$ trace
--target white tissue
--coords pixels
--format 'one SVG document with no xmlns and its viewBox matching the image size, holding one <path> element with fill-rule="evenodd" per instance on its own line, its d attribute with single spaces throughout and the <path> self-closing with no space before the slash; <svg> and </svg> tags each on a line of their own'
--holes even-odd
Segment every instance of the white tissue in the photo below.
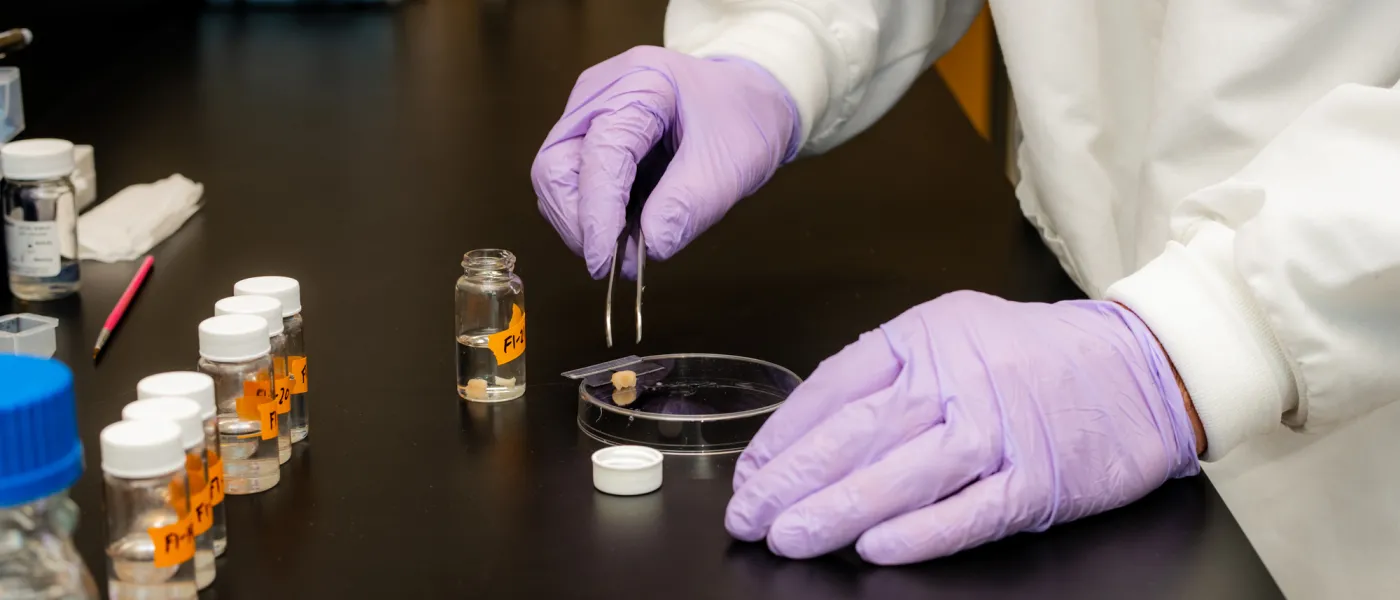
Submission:
<svg viewBox="0 0 1400 600">
<path fill-rule="evenodd" d="M 80 217 L 78 221 L 78 234 L 81 259 L 111 262 L 137 259 L 179 229 L 201 206 L 203 187 L 178 173 L 151 184 L 140 184 L 129 186 Z"/>
</svg>

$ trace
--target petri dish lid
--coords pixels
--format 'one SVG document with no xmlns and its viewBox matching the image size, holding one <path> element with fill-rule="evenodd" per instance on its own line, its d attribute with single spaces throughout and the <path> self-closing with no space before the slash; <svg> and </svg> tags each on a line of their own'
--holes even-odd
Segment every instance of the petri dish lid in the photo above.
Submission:
<svg viewBox="0 0 1400 600">
<path fill-rule="evenodd" d="M 684 353 L 641 357 L 631 356 L 565 373 L 564 377 L 579 380 L 578 423 L 584 433 L 609 445 L 645 445 L 668 454 L 715 454 L 741 452 L 772 413 L 803 380 L 788 369 L 766 361 L 731 355 Z M 636 388 L 618 390 L 612 385 L 612 373 L 631 370 L 637 374 Z"/>
</svg>

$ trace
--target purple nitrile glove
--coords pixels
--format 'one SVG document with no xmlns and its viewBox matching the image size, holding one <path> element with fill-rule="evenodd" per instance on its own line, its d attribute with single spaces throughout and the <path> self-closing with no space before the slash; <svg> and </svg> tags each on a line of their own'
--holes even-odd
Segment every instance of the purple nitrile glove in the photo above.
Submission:
<svg viewBox="0 0 1400 600">
<path fill-rule="evenodd" d="M 637 47 L 588 69 L 578 78 L 562 117 L 549 134 L 531 167 L 540 210 L 572 250 L 582 255 L 593 278 L 605 277 L 626 221 L 625 212 L 638 163 L 658 142 L 675 155 L 646 203 L 640 218 L 650 258 L 668 259 L 723 216 L 740 199 L 756 191 L 784 163 L 796 157 L 800 123 L 795 104 L 787 90 L 763 68 L 739 58 L 699 58 L 656 47 Z M 635 273 L 635 244 L 629 244 L 623 259 L 623 271 L 631 278 Z"/>
<path fill-rule="evenodd" d="M 1027 304 L 961 291 L 915 307 L 823 362 L 765 425 L 739 460 L 725 526 L 737 538 L 753 542 L 766 537 L 771 551 L 794 559 L 816 556 L 855 543 L 860 556 L 876 564 L 902 564 L 939 557 L 1023 531 L 1036 531 L 1130 503 L 1172 478 L 1195 474 L 1199 470 L 1193 426 L 1170 364 L 1148 327 L 1130 311 L 1114 303 L 1091 301 Z"/>
</svg>

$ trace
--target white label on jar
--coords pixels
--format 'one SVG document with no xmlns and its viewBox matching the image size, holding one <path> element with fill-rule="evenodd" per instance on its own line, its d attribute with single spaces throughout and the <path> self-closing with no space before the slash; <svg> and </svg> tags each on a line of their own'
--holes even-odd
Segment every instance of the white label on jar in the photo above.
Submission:
<svg viewBox="0 0 1400 600">
<path fill-rule="evenodd" d="M 31 277 L 53 277 L 59 275 L 61 268 L 61 246 L 58 223 L 51 221 L 36 222 L 16 221 L 6 216 L 4 229 L 10 274 Z"/>
</svg>

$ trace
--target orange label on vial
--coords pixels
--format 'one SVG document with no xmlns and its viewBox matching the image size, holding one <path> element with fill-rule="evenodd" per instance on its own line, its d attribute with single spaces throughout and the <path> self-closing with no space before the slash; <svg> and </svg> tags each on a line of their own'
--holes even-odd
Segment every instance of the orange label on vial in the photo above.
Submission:
<svg viewBox="0 0 1400 600">
<path fill-rule="evenodd" d="M 279 433 L 278 428 L 278 406 L 276 402 L 271 401 L 257 405 L 258 417 L 261 424 L 261 439 L 265 440 L 276 439 Z"/>
<path fill-rule="evenodd" d="M 195 535 L 200 535 L 208 531 L 213 523 L 213 513 L 209 487 L 204 488 L 191 494 L 190 501 L 192 509 L 190 515 L 193 523 Z"/>
<path fill-rule="evenodd" d="M 488 339 L 488 346 L 495 356 L 498 365 L 504 365 L 518 358 L 524 353 L 526 344 L 525 331 L 525 312 L 517 305 L 512 305 L 512 315 L 507 329 L 490 335 Z"/>
<path fill-rule="evenodd" d="M 210 496 L 210 490 L 207 484 L 207 475 L 203 460 L 198 454 L 187 456 L 187 478 L 190 483 L 189 510 L 194 523 L 196 535 L 204 534 L 213 524 L 212 503 Z"/>
<path fill-rule="evenodd" d="M 209 492 L 210 502 L 211 506 L 218 505 L 223 501 L 224 495 L 224 477 L 222 461 L 212 453 L 206 452 L 207 459 L 210 463 L 208 469 L 209 484 L 207 488 Z"/>
<path fill-rule="evenodd" d="M 278 414 L 286 414 L 290 413 L 291 407 L 291 396 L 293 392 L 293 384 L 291 380 L 287 378 L 279 378 L 275 380 L 274 389 L 274 395 L 277 406 L 277 410 Z"/>
<path fill-rule="evenodd" d="M 303 356 L 292 356 L 288 358 L 288 372 L 293 381 L 293 386 L 292 393 L 297 394 L 307 393 L 308 389 L 307 368 L 307 357 Z"/>
<path fill-rule="evenodd" d="M 236 412 L 241 419 L 250 420 L 257 419 L 259 414 L 258 406 L 264 403 L 272 402 L 271 390 L 267 380 L 255 380 L 243 381 L 243 395 L 236 401 Z"/>
<path fill-rule="evenodd" d="M 174 567 L 192 559 L 195 553 L 195 526 L 191 517 L 187 516 L 176 523 L 168 526 L 147 528 L 147 531 L 154 545 L 155 550 L 154 559 L 154 566 L 158 568 Z"/>
</svg>

